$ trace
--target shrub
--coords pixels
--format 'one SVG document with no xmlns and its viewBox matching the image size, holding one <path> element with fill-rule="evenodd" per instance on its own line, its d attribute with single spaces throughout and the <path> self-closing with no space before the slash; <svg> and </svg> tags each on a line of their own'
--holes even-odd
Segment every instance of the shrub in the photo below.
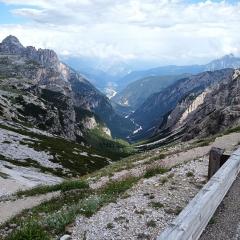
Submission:
<svg viewBox="0 0 240 240">
<path fill-rule="evenodd" d="M 103 205 L 104 201 L 104 199 L 100 196 L 94 195 L 96 196 L 90 196 L 89 198 L 85 199 L 81 202 L 80 201 L 79 206 L 81 210 L 81 211 L 85 216 L 89 217 L 96 213 L 99 208 Z"/>
<path fill-rule="evenodd" d="M 148 169 L 144 175 L 144 178 L 149 178 L 159 174 L 163 174 L 169 171 L 168 169 L 160 167 L 154 167 L 156 168 L 152 168 Z"/>
<path fill-rule="evenodd" d="M 162 177 L 160 180 L 160 182 L 162 185 L 166 183 L 167 181 L 168 183 L 168 178 L 166 177 Z"/>
<path fill-rule="evenodd" d="M 148 221 L 146 225 L 148 226 L 146 227 L 156 227 L 156 222 L 153 220 L 149 220 L 151 221 Z"/>
<path fill-rule="evenodd" d="M 113 229 L 114 227 L 113 223 L 108 223 L 106 227 L 108 229 Z"/>
</svg>

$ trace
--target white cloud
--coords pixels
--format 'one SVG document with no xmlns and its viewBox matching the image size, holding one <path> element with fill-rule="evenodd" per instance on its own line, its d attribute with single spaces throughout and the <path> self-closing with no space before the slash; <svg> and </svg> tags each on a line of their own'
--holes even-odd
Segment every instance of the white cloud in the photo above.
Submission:
<svg viewBox="0 0 240 240">
<path fill-rule="evenodd" d="M 118 0 L 50 0 L 6 0 L 0 2 L 4 2 L 14 7 L 13 14 L 23 16 L 31 20 L 27 25 L 0 25 L 0 39 L 9 34 L 15 34 L 26 45 L 33 45 L 55 49 L 59 54 L 78 55 L 105 59 L 118 58 L 122 60 L 136 60 L 157 62 L 161 64 L 180 64 L 195 63 L 208 60 L 232 52 L 240 55 L 240 33 L 238 29 L 240 21 L 240 4 L 231 4 L 226 1 L 219 2 L 209 1 L 194 3 L 189 3 L 179 0 L 128 0 L 124 1 Z"/>
</svg>

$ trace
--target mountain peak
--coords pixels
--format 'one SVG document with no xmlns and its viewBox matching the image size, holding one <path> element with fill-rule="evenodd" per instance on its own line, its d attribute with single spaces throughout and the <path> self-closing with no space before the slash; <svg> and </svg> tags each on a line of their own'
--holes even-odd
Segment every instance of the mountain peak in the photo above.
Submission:
<svg viewBox="0 0 240 240">
<path fill-rule="evenodd" d="M 0 45 L 0 53 L 9 54 L 21 54 L 23 52 L 24 48 L 22 44 L 20 42 L 15 36 L 10 35 L 4 39 Z"/>
<path fill-rule="evenodd" d="M 6 37 L 2 42 L 2 44 L 10 46 L 14 46 L 16 47 L 23 48 L 23 46 L 18 39 L 18 38 L 12 35 L 10 35 Z"/>
<path fill-rule="evenodd" d="M 229 53 L 231 54 L 228 54 L 222 57 L 222 59 L 230 59 L 235 58 L 235 55 L 233 53 Z"/>
<path fill-rule="evenodd" d="M 7 54 L 14 54 L 19 55 L 22 57 L 26 57 L 39 63 L 46 66 L 58 66 L 59 62 L 58 56 L 57 55 L 53 50 L 45 49 L 38 49 L 37 51 L 35 47 L 33 47 L 29 46 L 25 48 L 20 42 L 17 37 L 13 36 L 14 35 L 10 35 L 4 39 L 0 45 L 0 53 Z"/>
<path fill-rule="evenodd" d="M 239 68 L 240 64 L 240 58 L 235 56 L 233 53 L 231 53 L 212 61 L 211 62 L 207 64 L 205 69 L 208 71 L 212 71 L 227 68 L 235 68 L 233 69 Z"/>
</svg>

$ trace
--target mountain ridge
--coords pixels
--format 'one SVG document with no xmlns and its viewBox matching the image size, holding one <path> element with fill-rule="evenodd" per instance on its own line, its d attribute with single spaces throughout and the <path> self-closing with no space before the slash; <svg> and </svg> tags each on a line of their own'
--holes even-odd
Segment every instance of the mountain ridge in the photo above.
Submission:
<svg viewBox="0 0 240 240">
<path fill-rule="evenodd" d="M 24 85 L 22 90 L 34 93 L 41 97 L 42 91 L 50 91 L 58 93 L 57 99 L 54 99 L 54 104 L 61 98 L 65 98 L 64 102 L 68 101 L 67 107 L 69 111 L 65 119 L 61 120 L 62 124 L 66 119 L 70 119 L 66 127 L 70 128 L 71 125 L 72 130 L 68 132 L 74 140 L 73 125 L 76 125 L 76 114 L 74 110 L 74 106 L 87 110 L 98 116 L 104 124 L 110 128 L 114 137 L 125 137 L 130 133 L 128 129 L 134 128 L 133 124 L 128 120 L 121 117 L 115 113 L 107 97 L 105 96 L 80 74 L 60 61 L 57 55 L 53 50 L 45 49 L 37 49 L 31 46 L 25 47 L 21 44 L 17 38 L 13 36 L 8 36 L 0 44 L 0 50 L 2 61 L 2 74 L 6 75 L 5 86 L 12 81 L 11 77 L 14 77 L 14 73 L 19 78 L 24 78 L 20 82 L 16 77 L 14 84 Z M 6 72 L 7 67 L 11 68 L 12 74 Z M 119 126 L 114 123 L 119 122 Z M 129 126 L 126 129 L 125 124 Z M 50 98 L 48 95 L 48 101 Z"/>
<path fill-rule="evenodd" d="M 188 65 L 177 66 L 179 65 L 170 65 L 157 67 L 139 71 L 133 71 L 129 74 L 126 75 L 122 78 L 118 80 L 118 84 L 123 87 L 122 88 L 122 89 L 128 85 L 130 83 L 143 78 L 145 77 L 154 76 L 175 75 L 184 74 L 188 73 L 189 74 L 197 74 L 201 72 L 219 70 L 223 68 L 236 68 L 240 67 L 240 57 L 233 56 L 235 55 L 231 53 L 214 60 L 213 60 L 208 63 L 204 64 Z"/>
<path fill-rule="evenodd" d="M 208 86 L 214 85 L 220 82 L 228 81 L 231 77 L 234 71 L 233 69 L 223 69 L 221 70 L 204 72 L 199 74 L 190 76 L 179 80 L 160 92 L 152 95 L 133 113 L 130 116 L 135 122 L 141 126 L 143 130 L 131 138 L 135 139 L 140 138 L 148 136 L 150 137 L 156 130 L 166 119 L 173 109 L 177 106 L 178 102 L 185 98 L 190 94 L 199 94 L 203 92 Z"/>
</svg>

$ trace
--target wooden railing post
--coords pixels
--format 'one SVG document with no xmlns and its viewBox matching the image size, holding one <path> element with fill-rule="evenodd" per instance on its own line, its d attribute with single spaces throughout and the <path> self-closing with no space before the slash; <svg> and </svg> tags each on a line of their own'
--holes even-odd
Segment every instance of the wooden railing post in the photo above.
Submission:
<svg viewBox="0 0 240 240">
<path fill-rule="evenodd" d="M 209 159 L 208 176 L 208 181 L 219 169 L 227 160 L 230 156 L 228 155 L 224 155 L 224 149 L 216 148 L 217 147 L 212 147 L 209 154 Z"/>
<path fill-rule="evenodd" d="M 209 160 L 208 175 L 208 179 L 210 179 L 218 170 L 221 166 L 220 161 L 221 163 L 221 156 L 223 155 L 224 151 L 224 150 L 219 148 L 213 147 L 212 148 L 210 151 L 209 156 Z"/>
</svg>

